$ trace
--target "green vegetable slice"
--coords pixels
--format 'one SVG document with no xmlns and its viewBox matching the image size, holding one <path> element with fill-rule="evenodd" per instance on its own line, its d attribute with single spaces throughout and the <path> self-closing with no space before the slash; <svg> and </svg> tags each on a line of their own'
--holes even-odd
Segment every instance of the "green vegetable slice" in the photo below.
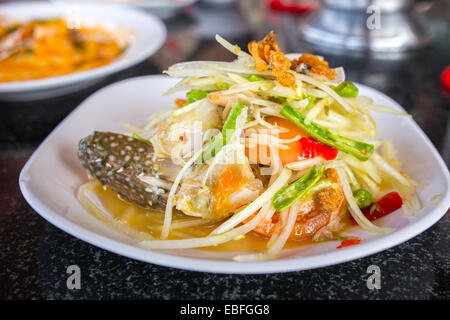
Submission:
<svg viewBox="0 0 450 320">
<path fill-rule="evenodd" d="M 358 95 L 359 91 L 357 87 L 352 83 L 347 81 L 345 81 L 336 86 L 332 86 L 332 89 L 337 92 L 340 96 L 345 97 L 355 97 Z"/>
<path fill-rule="evenodd" d="M 186 95 L 187 99 L 185 105 L 186 105 L 190 104 L 194 102 L 205 98 L 209 92 L 209 91 L 195 89 L 191 89 Z"/>
<path fill-rule="evenodd" d="M 247 77 L 248 80 L 252 82 L 265 80 L 265 78 L 261 76 L 255 74 L 251 74 L 251 75 Z"/>
<path fill-rule="evenodd" d="M 305 123 L 305 116 L 301 113 L 289 105 L 287 103 L 279 113 L 308 133 L 313 138 L 327 145 L 337 148 L 337 149 L 352 155 L 358 159 L 364 161 L 368 160 L 374 149 L 374 145 L 350 139 L 342 136 L 336 135 L 312 122 L 308 124 Z"/>
<path fill-rule="evenodd" d="M 218 82 L 217 82 L 213 85 L 219 90 L 225 90 L 229 88 L 230 86 L 229 84 L 225 82 L 220 81 Z"/>
<path fill-rule="evenodd" d="M 273 197 L 272 202 L 276 210 L 280 212 L 288 208 L 304 195 L 309 190 L 318 182 L 323 175 L 326 167 L 322 165 L 320 169 L 316 171 L 314 166 L 303 176 L 299 179 L 278 191 Z"/>
<path fill-rule="evenodd" d="M 203 163 L 204 162 L 215 156 L 222 147 L 227 144 L 233 133 L 236 128 L 236 122 L 237 118 L 243 110 L 244 106 L 240 101 L 236 101 L 229 113 L 227 118 L 223 126 L 221 134 L 216 135 L 213 141 L 207 149 L 203 151 L 201 158 Z"/>
<path fill-rule="evenodd" d="M 364 189 L 359 189 L 355 191 L 354 190 L 353 195 L 357 204 L 360 209 L 363 209 L 371 205 L 372 203 L 372 198 L 371 194 L 368 190 Z"/>
<path fill-rule="evenodd" d="M 305 108 L 306 110 L 310 110 L 314 105 L 316 101 L 316 98 L 312 96 L 307 96 L 306 98 L 308 101 L 308 103 L 306 107 Z"/>
</svg>

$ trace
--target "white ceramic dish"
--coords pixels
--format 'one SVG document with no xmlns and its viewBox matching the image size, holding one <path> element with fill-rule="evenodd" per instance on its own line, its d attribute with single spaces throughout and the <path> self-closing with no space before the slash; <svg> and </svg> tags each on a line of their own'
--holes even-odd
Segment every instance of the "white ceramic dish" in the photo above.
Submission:
<svg viewBox="0 0 450 320">
<path fill-rule="evenodd" d="M 76 1 L 80 2 L 81 1 L 110 5 L 111 4 L 119 4 L 135 8 L 142 9 L 146 11 L 154 14 L 163 19 L 167 19 L 177 15 L 180 11 L 198 1 L 199 0 L 51 0 L 52 2 L 67 3 L 72 3 Z"/>
<path fill-rule="evenodd" d="M 162 46 L 166 37 L 166 28 L 158 17 L 120 6 L 108 6 L 84 4 L 77 6 L 72 6 L 60 4 L 36 3 L 25 3 L 0 4 L 0 11 L 2 15 L 14 20 L 25 21 L 33 19 L 55 17 L 70 17 L 74 15 L 78 16 L 81 23 L 99 23 L 107 27 L 117 26 L 131 33 L 132 41 L 127 49 L 116 61 L 101 67 L 67 75 L 27 81 L 20 81 L 0 83 L 0 100 L 16 100 L 20 101 L 42 99 L 61 95 L 87 87 L 109 75 L 127 68 L 140 62 L 152 55 Z"/>
<path fill-rule="evenodd" d="M 424 207 L 409 220 L 400 210 L 379 220 L 380 224 L 398 228 L 393 233 L 387 234 L 368 233 L 355 228 L 351 232 L 364 240 L 360 245 L 336 250 L 339 242 L 333 241 L 284 250 L 278 260 L 254 263 L 240 263 L 230 260 L 235 253 L 224 253 L 199 250 L 150 251 L 139 247 L 136 242 L 108 227 L 89 214 L 78 202 L 75 197 L 75 190 L 88 179 L 77 157 L 77 144 L 80 139 L 88 135 L 94 130 L 108 130 L 118 132 L 127 132 L 120 126 L 119 121 L 125 121 L 138 126 L 143 125 L 148 115 L 174 105 L 174 98 L 183 96 L 160 96 L 164 91 L 175 84 L 178 80 L 163 76 L 146 76 L 122 81 L 101 89 L 86 100 L 65 119 L 46 139 L 27 162 L 20 175 L 20 187 L 26 200 L 40 215 L 54 225 L 80 239 L 107 250 L 139 260 L 161 265 L 191 270 L 224 273 L 261 273 L 284 272 L 316 268 L 344 262 L 372 254 L 397 245 L 419 234 L 435 223 L 443 216 L 450 205 L 450 179 L 447 167 L 434 147 L 415 122 L 407 117 L 379 113 L 374 114 L 378 124 L 379 135 L 392 140 L 404 165 L 404 170 L 425 185 L 418 192 Z M 372 97 L 376 103 L 402 110 L 400 106 L 391 99 L 379 92 L 363 85 L 358 85 L 361 94 Z"/>
</svg>

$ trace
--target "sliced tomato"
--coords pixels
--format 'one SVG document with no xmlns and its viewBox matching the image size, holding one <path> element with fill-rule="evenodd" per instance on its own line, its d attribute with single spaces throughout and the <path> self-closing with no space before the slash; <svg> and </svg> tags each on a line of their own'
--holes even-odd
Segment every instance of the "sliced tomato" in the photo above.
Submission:
<svg viewBox="0 0 450 320">
<path fill-rule="evenodd" d="M 265 121 L 272 125 L 279 127 L 282 132 L 278 132 L 269 129 L 263 126 L 257 126 L 249 129 L 249 132 L 256 130 L 259 133 L 264 133 L 275 136 L 280 139 L 285 140 L 291 140 L 299 136 L 299 140 L 282 144 L 287 148 L 278 148 L 278 154 L 282 163 L 284 164 L 301 160 L 302 158 L 300 139 L 300 137 L 307 137 L 307 135 L 304 131 L 288 120 L 277 117 L 271 116 L 264 119 Z M 265 165 L 270 165 L 270 148 L 266 145 L 258 145 L 253 148 L 247 148 L 247 155 L 252 162 L 256 160 L 256 162 Z"/>
<path fill-rule="evenodd" d="M 311 137 L 302 137 L 300 141 L 302 153 L 303 158 L 312 158 L 320 156 L 326 160 L 333 160 L 337 157 L 338 151 L 336 148 L 326 145 L 316 140 Z"/>
<path fill-rule="evenodd" d="M 308 137 L 307 133 L 297 126 L 288 120 L 282 118 L 274 117 L 269 117 L 265 119 L 268 123 L 280 127 L 287 131 L 279 133 L 279 138 L 283 140 L 290 140 L 295 138 L 299 136 L 302 137 Z M 282 163 L 284 164 L 297 161 L 302 159 L 302 155 L 300 139 L 295 141 L 283 144 L 289 148 L 285 149 L 279 149 L 279 156 Z"/>
<path fill-rule="evenodd" d="M 257 126 L 250 129 L 255 130 L 259 133 L 264 133 L 275 136 L 282 140 L 292 140 L 299 136 L 299 140 L 292 141 L 287 143 L 283 143 L 284 147 L 282 148 L 278 148 L 278 155 L 283 165 L 289 163 L 309 158 L 320 156 L 327 160 L 331 160 L 335 159 L 338 153 L 338 150 L 332 147 L 326 145 L 308 136 L 308 134 L 300 128 L 288 120 L 273 116 L 265 118 L 265 122 L 280 128 L 282 132 L 277 132 L 262 126 Z M 265 165 L 270 165 L 270 148 L 266 145 L 258 145 L 247 150 L 247 155 L 251 161 Z"/>
<path fill-rule="evenodd" d="M 377 202 L 373 203 L 368 207 L 362 210 L 362 212 L 369 221 L 373 221 L 384 216 L 393 212 L 401 208 L 403 204 L 403 201 L 401 197 L 398 192 L 390 192 L 384 196 Z M 356 221 L 352 217 L 352 224 L 357 225 Z"/>
</svg>

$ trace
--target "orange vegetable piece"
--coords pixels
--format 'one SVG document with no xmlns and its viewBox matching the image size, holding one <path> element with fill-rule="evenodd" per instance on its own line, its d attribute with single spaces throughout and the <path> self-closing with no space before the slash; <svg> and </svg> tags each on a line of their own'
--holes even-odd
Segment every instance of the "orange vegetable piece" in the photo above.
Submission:
<svg viewBox="0 0 450 320">
<path fill-rule="evenodd" d="M 331 80 L 335 78 L 336 76 L 336 72 L 335 70 L 330 68 L 327 61 L 321 60 L 316 56 L 312 54 L 303 54 L 299 59 L 295 60 L 292 61 L 293 67 L 295 70 L 295 67 L 302 63 L 308 66 L 311 70 L 311 72 L 324 76 L 329 79 Z"/>
<path fill-rule="evenodd" d="M 242 175 L 241 169 L 239 165 L 233 165 L 233 164 L 225 167 L 221 172 L 218 179 L 217 183 L 213 189 L 213 201 L 212 205 L 213 209 L 214 217 L 226 217 L 231 211 L 233 204 L 229 200 L 230 195 L 237 191 L 241 189 L 247 181 L 247 178 Z"/>
<path fill-rule="evenodd" d="M 324 188 L 316 192 L 313 198 L 314 201 L 310 208 L 304 209 L 300 209 L 302 212 L 298 215 L 293 229 L 288 239 L 291 240 L 301 240 L 311 238 L 317 232 L 331 222 L 330 220 L 338 218 L 345 206 L 345 198 L 339 184 L 338 179 L 335 175 L 335 171 L 331 169 L 327 169 L 326 174 L 327 177 L 333 179 L 337 185 Z M 277 211 L 270 220 L 265 220 L 253 229 L 256 233 L 270 238 L 273 234 L 279 221 L 279 214 Z M 249 222 L 257 213 L 243 221 L 243 223 Z M 305 213 L 304 210 L 310 210 Z"/>
<path fill-rule="evenodd" d="M 187 101 L 185 100 L 187 99 L 183 99 L 177 98 L 176 100 L 175 98 L 175 103 L 178 108 L 180 108 L 184 106 Z"/>
<path fill-rule="evenodd" d="M 292 71 L 290 70 L 291 66 L 291 61 L 282 53 L 276 40 L 275 34 L 271 31 L 264 39 L 258 42 L 253 41 L 248 44 L 248 49 L 255 61 L 256 70 L 259 72 L 267 71 L 268 69 L 272 69 L 272 73 L 283 86 L 290 87 L 295 83 L 295 77 Z"/>
<path fill-rule="evenodd" d="M 330 213 L 323 212 L 313 216 L 306 219 L 301 219 L 296 221 L 293 229 L 288 239 L 291 240 L 301 240 L 306 239 L 311 237 L 321 228 L 328 224 L 330 216 Z M 270 221 L 266 220 L 262 221 L 259 225 L 252 230 L 261 235 L 268 237 L 272 236 L 279 221 L 279 213 L 275 213 Z M 245 223 L 249 222 L 254 216 L 254 215 L 244 220 L 244 224 Z"/>
<path fill-rule="evenodd" d="M 250 129 L 266 132 L 268 134 L 273 135 L 280 139 L 287 140 L 291 140 L 298 136 L 303 137 L 309 136 L 300 128 L 288 120 L 273 116 L 266 117 L 264 121 L 288 131 L 278 133 L 274 132 L 267 128 L 262 126 L 257 126 Z M 297 141 L 282 144 L 288 147 L 287 149 L 278 149 L 278 154 L 282 163 L 284 164 L 297 161 L 302 159 L 302 150 L 300 141 L 300 137 Z M 265 165 L 270 165 L 270 150 L 268 146 L 264 145 L 258 145 L 254 148 L 246 149 L 247 155 L 250 161 Z M 253 159 L 256 154 L 257 158 Z M 248 132 L 253 132 L 249 130 Z"/>
</svg>

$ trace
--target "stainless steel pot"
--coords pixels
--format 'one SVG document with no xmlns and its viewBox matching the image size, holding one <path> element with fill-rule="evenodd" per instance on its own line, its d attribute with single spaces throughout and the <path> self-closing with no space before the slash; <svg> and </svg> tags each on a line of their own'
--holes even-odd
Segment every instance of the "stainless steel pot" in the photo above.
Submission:
<svg viewBox="0 0 450 320">
<path fill-rule="evenodd" d="M 322 7 L 300 24 L 300 35 L 306 41 L 319 46 L 350 50 L 361 51 L 369 50 L 383 52 L 387 51 L 396 52 L 414 49 L 425 46 L 430 43 L 430 39 L 422 29 L 415 19 L 413 7 L 413 1 L 405 0 L 322 0 Z"/>
</svg>

